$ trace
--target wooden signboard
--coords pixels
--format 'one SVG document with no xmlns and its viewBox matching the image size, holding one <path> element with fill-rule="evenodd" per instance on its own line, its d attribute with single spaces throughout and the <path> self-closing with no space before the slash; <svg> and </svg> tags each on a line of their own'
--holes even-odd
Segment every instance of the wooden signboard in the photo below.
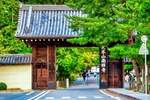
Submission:
<svg viewBox="0 0 150 100">
<path fill-rule="evenodd" d="M 103 88 L 108 88 L 108 77 L 107 79 L 108 75 L 107 77 L 108 71 L 108 65 L 107 67 L 108 63 L 107 65 L 108 61 L 108 55 L 107 51 L 105 47 L 102 47 L 100 51 L 100 86 L 101 90 Z"/>
</svg>

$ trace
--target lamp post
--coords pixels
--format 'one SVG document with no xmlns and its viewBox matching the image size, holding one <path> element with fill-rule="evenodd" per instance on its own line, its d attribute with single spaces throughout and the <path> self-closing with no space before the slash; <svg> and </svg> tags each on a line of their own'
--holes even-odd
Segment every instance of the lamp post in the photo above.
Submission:
<svg viewBox="0 0 150 100">
<path fill-rule="evenodd" d="M 147 62 L 146 56 L 148 53 L 148 49 L 146 47 L 146 41 L 148 40 L 147 36 L 143 35 L 141 38 L 141 39 L 143 43 L 141 48 L 140 49 L 139 54 L 144 54 L 145 56 L 145 94 L 147 94 L 147 80 L 148 72 L 147 74 L 148 70 L 147 72 L 147 66 L 146 62 Z"/>
</svg>

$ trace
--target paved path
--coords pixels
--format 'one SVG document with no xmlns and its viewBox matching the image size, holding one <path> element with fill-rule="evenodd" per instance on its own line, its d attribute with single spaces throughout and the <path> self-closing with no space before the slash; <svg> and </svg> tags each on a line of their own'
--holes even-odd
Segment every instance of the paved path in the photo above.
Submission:
<svg viewBox="0 0 150 100">
<path fill-rule="evenodd" d="M 129 87 L 129 83 L 125 82 L 124 84 L 124 88 L 108 88 L 107 90 L 111 92 L 119 94 L 124 96 L 129 97 L 133 99 L 140 100 L 150 100 L 150 94 L 146 94 L 138 92 L 135 92 L 131 90 L 129 90 L 125 89 Z M 99 84 L 98 86 L 97 78 L 92 76 L 89 78 L 88 79 L 88 85 L 86 81 L 85 83 L 82 78 L 76 78 L 78 79 L 74 81 L 73 84 L 67 89 L 95 89 L 95 88 L 99 89 Z"/>
<path fill-rule="evenodd" d="M 110 88 L 107 90 L 115 93 L 120 94 L 127 97 L 130 97 L 137 100 L 150 100 L 150 95 L 148 94 L 141 93 L 132 91 L 131 90 L 127 90 L 123 88 Z"/>
<path fill-rule="evenodd" d="M 146 94 L 138 92 L 134 92 L 133 90 L 128 90 L 125 88 L 129 88 L 129 83 L 125 82 L 124 84 L 124 88 L 108 88 L 108 91 L 112 92 L 123 95 L 123 96 L 130 97 L 134 99 L 141 100 L 150 100 L 150 94 Z"/>
<path fill-rule="evenodd" d="M 99 89 L 98 78 L 91 75 L 92 76 L 85 80 L 88 80 L 88 83 L 87 81 L 83 81 L 83 78 L 77 78 L 71 85 L 68 89 L 85 89 L 83 88 L 87 89 L 91 88 L 95 89 L 93 88 L 97 89 L 95 88 Z"/>
</svg>

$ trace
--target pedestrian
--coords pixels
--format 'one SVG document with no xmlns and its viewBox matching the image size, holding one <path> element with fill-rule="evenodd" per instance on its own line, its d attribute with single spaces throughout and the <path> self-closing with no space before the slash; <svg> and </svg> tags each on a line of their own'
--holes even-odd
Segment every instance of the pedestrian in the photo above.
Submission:
<svg viewBox="0 0 150 100">
<path fill-rule="evenodd" d="M 82 73 L 83 80 L 85 81 L 86 75 L 86 71 L 85 69 Z"/>
<path fill-rule="evenodd" d="M 91 70 L 89 68 L 88 70 L 87 74 L 88 72 L 88 77 L 90 77 Z"/>
<path fill-rule="evenodd" d="M 129 74 L 128 69 L 125 74 L 125 82 L 128 82 L 129 78 Z"/>
<path fill-rule="evenodd" d="M 129 87 L 130 89 L 134 89 L 135 87 L 135 75 L 134 77 L 132 70 L 129 75 Z"/>
<path fill-rule="evenodd" d="M 94 73 L 94 77 L 96 77 L 97 73 L 95 71 Z"/>
</svg>

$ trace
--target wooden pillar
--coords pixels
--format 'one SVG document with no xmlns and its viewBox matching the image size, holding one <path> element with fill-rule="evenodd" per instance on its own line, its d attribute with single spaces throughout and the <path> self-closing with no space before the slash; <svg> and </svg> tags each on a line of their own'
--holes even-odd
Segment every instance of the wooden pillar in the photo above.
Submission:
<svg viewBox="0 0 150 100">
<path fill-rule="evenodd" d="M 37 46 L 35 45 L 33 46 L 32 47 L 32 89 L 37 89 L 37 75 L 36 68 L 35 65 L 36 67 L 35 60 L 36 62 L 36 57 L 37 55 L 36 54 L 37 50 Z"/>
<path fill-rule="evenodd" d="M 100 81 L 99 84 L 100 82 L 99 88 L 102 89 L 108 88 L 108 52 L 106 48 L 104 47 L 102 47 L 100 51 L 100 69 L 99 67 L 100 71 L 99 70 L 100 74 L 99 78 L 100 76 Z"/>
<path fill-rule="evenodd" d="M 119 61 L 120 64 L 119 64 L 118 68 L 120 72 L 119 75 L 120 75 L 119 84 L 119 88 L 123 88 L 124 86 L 124 63 L 123 59 L 120 58 Z"/>
<path fill-rule="evenodd" d="M 49 76 L 48 81 L 48 89 L 56 89 L 56 46 L 54 45 L 50 46 L 52 45 L 48 45 L 47 48 L 47 59 L 48 73 Z"/>
<path fill-rule="evenodd" d="M 122 67 L 121 71 L 122 69 L 122 87 L 120 88 L 124 88 L 124 77 L 125 79 L 124 72 L 124 61 L 125 60 L 121 59 L 121 65 L 122 63 L 121 69 Z"/>
</svg>

